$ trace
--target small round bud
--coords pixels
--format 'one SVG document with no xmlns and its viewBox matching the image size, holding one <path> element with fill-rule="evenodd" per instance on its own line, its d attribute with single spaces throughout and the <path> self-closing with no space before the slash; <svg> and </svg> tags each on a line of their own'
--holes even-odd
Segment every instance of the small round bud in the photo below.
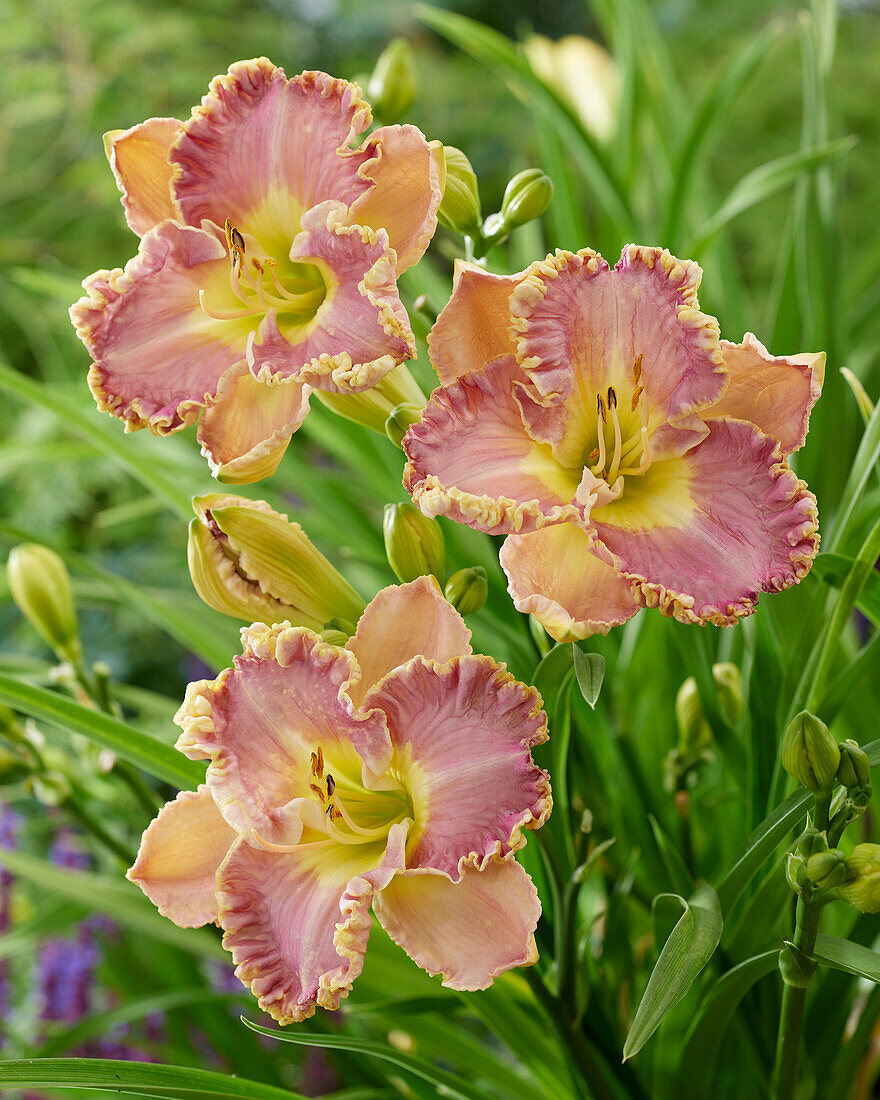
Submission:
<svg viewBox="0 0 880 1100">
<path fill-rule="evenodd" d="M 867 755 L 854 740 L 849 739 L 838 744 L 840 755 L 840 761 L 837 772 L 837 778 L 846 788 L 860 787 L 870 783 L 870 762 Z"/>
<path fill-rule="evenodd" d="M 11 550 L 7 565 L 7 578 L 12 596 L 21 611 L 60 658 L 75 663 L 79 658 L 80 650 L 77 621 L 68 571 L 59 555 L 47 547 L 36 544 L 22 544 Z"/>
<path fill-rule="evenodd" d="M 415 58 L 411 47 L 405 39 L 399 37 L 392 40 L 380 55 L 367 85 L 366 93 L 376 116 L 385 123 L 394 123 L 403 117 L 414 103 L 417 89 Z"/>
<path fill-rule="evenodd" d="M 807 857 L 819 853 L 827 851 L 828 847 L 827 839 L 825 833 L 811 827 L 806 829 L 797 842 L 797 850 L 802 856 Z"/>
<path fill-rule="evenodd" d="M 807 879 L 819 888 L 828 889 L 842 885 L 848 877 L 847 862 L 845 853 L 839 849 L 830 849 L 812 855 L 806 860 L 805 871 Z"/>
<path fill-rule="evenodd" d="M 397 448 L 402 449 L 402 440 L 409 428 L 420 421 L 422 409 L 416 406 L 404 403 L 397 406 L 393 409 L 385 422 L 385 434 Z"/>
<path fill-rule="evenodd" d="M 539 169 L 529 169 L 519 173 L 510 180 L 505 191 L 500 212 L 507 232 L 539 217 L 548 209 L 553 196 L 554 187 L 551 179 Z"/>
<path fill-rule="evenodd" d="M 784 735 L 781 750 L 781 758 L 784 769 L 805 787 L 815 793 L 822 793 L 830 790 L 840 761 L 840 752 L 825 723 L 807 711 L 803 711 L 792 720 Z"/>
<path fill-rule="evenodd" d="M 404 583 L 414 580 L 419 576 L 432 574 L 442 581 L 445 571 L 445 544 L 442 529 L 438 521 L 422 514 L 417 507 L 409 502 L 385 505 L 383 528 L 386 553 L 389 564 L 400 581 Z"/>
<path fill-rule="evenodd" d="M 332 645 L 342 647 L 348 642 L 350 635 L 340 630 L 334 628 L 330 628 L 321 632 L 321 638 L 326 642 Z"/>
<path fill-rule="evenodd" d="M 704 714 L 696 682 L 693 677 L 688 677 L 682 684 L 677 694 L 675 704 L 675 712 L 678 729 L 678 747 L 681 754 L 689 753 L 712 744 L 712 733 Z"/>
<path fill-rule="evenodd" d="M 873 793 L 872 785 L 870 783 L 855 787 L 850 788 L 848 792 L 849 800 L 855 809 L 860 810 L 865 810 L 870 803 Z"/>
<path fill-rule="evenodd" d="M 440 224 L 462 235 L 474 237 L 481 231 L 482 219 L 477 177 L 466 155 L 459 149 L 449 145 L 443 146 L 446 168 L 446 179 L 443 197 L 437 215 Z"/>
<path fill-rule="evenodd" d="M 475 612 L 484 606 L 488 595 L 488 583 L 486 571 L 482 566 L 460 569 L 451 576 L 444 589 L 445 598 L 464 616 Z"/>
<path fill-rule="evenodd" d="M 744 712 L 744 704 L 741 672 L 738 665 L 728 662 L 713 664 L 712 671 L 718 696 L 719 705 L 722 715 L 730 725 L 735 726 L 740 722 Z"/>
<path fill-rule="evenodd" d="M 880 912 L 880 844 L 864 843 L 856 846 L 846 861 L 846 868 L 849 881 L 837 888 L 837 896 L 849 902 L 863 913 L 873 913 Z"/>
</svg>

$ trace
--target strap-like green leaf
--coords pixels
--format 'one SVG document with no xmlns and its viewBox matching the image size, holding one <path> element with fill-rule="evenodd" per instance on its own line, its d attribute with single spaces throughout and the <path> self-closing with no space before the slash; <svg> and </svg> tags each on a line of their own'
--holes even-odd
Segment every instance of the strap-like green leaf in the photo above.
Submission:
<svg viewBox="0 0 880 1100">
<path fill-rule="evenodd" d="M 242 1022 L 252 1030 L 276 1040 L 302 1045 L 344 1050 L 365 1054 L 391 1063 L 430 1083 L 445 1095 L 457 1097 L 461 1100 L 489 1100 L 487 1094 L 477 1089 L 467 1081 L 457 1075 L 442 1069 L 413 1056 L 399 1051 L 392 1047 L 350 1035 L 336 1035 L 309 1033 L 299 1030 L 281 1032 L 263 1027 L 243 1017 Z"/>
<path fill-rule="evenodd" d="M 880 984 L 880 954 L 862 945 L 835 936 L 820 934 L 817 938 L 813 954 L 820 963 Z"/>
<path fill-rule="evenodd" d="M 642 1048 L 660 1024 L 667 1013 L 686 995 L 693 982 L 712 956 L 719 942 L 723 926 L 720 906 L 714 890 L 707 884 L 702 884 L 687 902 L 679 897 L 684 912 L 666 942 L 650 977 L 623 1049 L 624 1060 L 631 1058 Z"/>
<path fill-rule="evenodd" d="M 127 723 L 104 713 L 81 706 L 57 693 L 25 683 L 5 674 L 0 674 L 0 701 L 12 708 L 35 718 L 45 720 L 71 731 L 82 734 L 94 742 L 152 775 L 181 789 L 196 787 L 204 778 L 204 766 L 188 760 L 175 750 Z"/>
<path fill-rule="evenodd" d="M 842 588 L 854 564 L 854 560 L 851 556 L 838 553 L 822 553 L 814 560 L 813 569 L 823 581 L 835 588 Z M 875 626 L 880 627 L 880 574 L 872 570 L 868 575 L 863 587 L 856 598 L 855 606 L 872 621 Z"/>
</svg>

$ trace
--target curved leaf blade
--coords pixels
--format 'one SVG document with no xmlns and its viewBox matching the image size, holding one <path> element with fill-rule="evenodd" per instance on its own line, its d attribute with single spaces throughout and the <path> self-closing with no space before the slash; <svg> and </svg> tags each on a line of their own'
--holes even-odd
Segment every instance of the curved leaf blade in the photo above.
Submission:
<svg viewBox="0 0 880 1100">
<path fill-rule="evenodd" d="M 720 940 L 723 924 L 718 897 L 708 884 L 702 884 L 688 900 L 679 899 L 685 911 L 673 929 L 662 950 L 649 980 L 624 1046 L 623 1055 L 625 1061 L 631 1058 L 643 1047 L 667 1014 L 687 993 L 693 982 L 712 956 Z"/>
<path fill-rule="evenodd" d="M 596 653 L 584 653 L 576 643 L 572 648 L 572 654 L 575 674 L 580 691 L 589 706 L 594 709 L 600 693 L 605 674 L 606 666 L 605 658 L 601 655 Z"/>
<path fill-rule="evenodd" d="M 873 982 L 880 983 L 880 954 L 860 944 L 830 935 L 818 934 L 813 954 L 820 963 Z"/>
</svg>

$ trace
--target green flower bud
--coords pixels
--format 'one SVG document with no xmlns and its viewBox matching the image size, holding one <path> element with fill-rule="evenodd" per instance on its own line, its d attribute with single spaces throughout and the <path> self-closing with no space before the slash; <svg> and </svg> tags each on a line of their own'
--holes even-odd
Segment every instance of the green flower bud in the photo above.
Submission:
<svg viewBox="0 0 880 1100">
<path fill-rule="evenodd" d="M 839 849 L 831 849 L 811 855 L 806 861 L 805 871 L 807 879 L 815 885 L 823 889 L 828 889 L 842 885 L 848 877 L 847 862 L 845 853 Z"/>
<path fill-rule="evenodd" d="M 340 416 L 380 434 L 385 434 L 387 420 L 399 405 L 404 404 L 420 409 L 424 408 L 426 400 L 415 380 L 405 364 L 399 364 L 378 383 L 362 393 L 343 394 L 314 390 L 311 396 Z"/>
<path fill-rule="evenodd" d="M 334 628 L 330 628 L 321 632 L 321 636 L 324 641 L 334 646 L 344 647 L 351 635 L 341 630 Z"/>
<path fill-rule="evenodd" d="M 809 826 L 804 832 L 797 842 L 797 850 L 802 856 L 807 857 L 824 852 L 828 850 L 828 843 L 825 833 Z"/>
<path fill-rule="evenodd" d="M 224 614 L 249 622 L 262 621 L 270 624 L 285 621 L 319 631 L 336 615 L 356 622 L 365 605 L 353 588 L 308 539 L 300 526 L 270 508 L 265 502 L 220 494 L 210 494 L 193 500 L 196 517 L 189 526 L 188 561 L 194 587 L 204 602 Z"/>
<path fill-rule="evenodd" d="M 507 232 L 540 217 L 548 208 L 552 199 L 554 189 L 552 180 L 538 168 L 520 172 L 509 181 L 504 194 L 500 213 Z"/>
<path fill-rule="evenodd" d="M 392 410 L 385 423 L 385 433 L 395 446 L 402 450 L 402 440 L 408 429 L 414 424 L 418 423 L 421 417 L 422 408 L 409 404 L 400 404 Z"/>
<path fill-rule="evenodd" d="M 738 665 L 728 662 L 713 664 L 712 671 L 718 696 L 719 705 L 722 715 L 730 725 L 736 726 L 742 718 L 744 710 L 742 679 Z"/>
<path fill-rule="evenodd" d="M 873 913 L 880 912 L 880 844 L 862 843 L 854 848 L 846 862 L 846 870 L 850 881 L 837 888 L 837 896 L 849 902 L 863 913 Z"/>
<path fill-rule="evenodd" d="M 839 743 L 840 761 L 837 772 L 837 778 L 846 788 L 861 787 L 870 783 L 870 762 L 867 755 L 854 740 L 849 739 Z"/>
<path fill-rule="evenodd" d="M 850 788 L 848 792 L 849 800 L 855 809 L 862 811 L 866 809 L 870 803 L 873 793 L 873 789 L 871 784 L 865 784 L 857 787 Z"/>
<path fill-rule="evenodd" d="M 398 122 L 408 111 L 414 102 L 417 90 L 415 58 L 411 47 L 405 39 L 398 37 L 392 40 L 380 55 L 367 85 L 366 93 L 375 114 L 384 123 Z"/>
<path fill-rule="evenodd" d="M 711 729 L 705 717 L 695 679 L 689 676 L 682 684 L 676 696 L 675 711 L 679 741 L 678 746 L 680 754 L 684 755 L 712 744 L 712 734 Z"/>
<path fill-rule="evenodd" d="M 781 752 L 782 764 L 785 770 L 807 788 L 815 793 L 829 792 L 840 761 L 840 751 L 828 728 L 820 719 L 806 711 L 802 711 L 792 720 L 783 737 Z"/>
<path fill-rule="evenodd" d="M 391 568 L 400 581 L 405 583 L 423 575 L 433 574 L 441 582 L 445 573 L 445 544 L 442 530 L 437 520 L 425 516 L 412 503 L 386 504 L 383 527 L 386 555 Z"/>
<path fill-rule="evenodd" d="M 12 549 L 7 562 L 7 579 L 12 596 L 21 611 L 43 638 L 61 659 L 75 663 L 79 660 L 80 650 L 77 621 L 68 571 L 59 555 L 47 547 L 36 544 L 22 544 Z"/>
<path fill-rule="evenodd" d="M 462 616 L 475 612 L 484 606 L 488 595 L 488 584 L 486 570 L 482 567 L 477 566 L 458 570 L 449 579 L 444 590 L 445 597 Z"/>
<path fill-rule="evenodd" d="M 443 149 L 446 166 L 446 180 L 443 196 L 437 216 L 441 225 L 462 235 L 474 237 L 480 232 L 482 223 L 481 208 L 477 178 L 467 157 L 462 151 L 452 146 L 445 145 Z"/>
</svg>

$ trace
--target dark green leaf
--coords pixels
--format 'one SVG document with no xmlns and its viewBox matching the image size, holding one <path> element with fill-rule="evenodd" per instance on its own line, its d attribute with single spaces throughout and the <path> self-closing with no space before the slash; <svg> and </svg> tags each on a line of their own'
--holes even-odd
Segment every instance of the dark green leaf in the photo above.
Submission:
<svg viewBox="0 0 880 1100">
<path fill-rule="evenodd" d="M 815 958 L 821 963 L 880 984 L 880 954 L 859 944 L 834 936 L 821 934 L 817 937 L 814 953 Z"/>
<path fill-rule="evenodd" d="M 576 643 L 571 648 L 576 679 L 582 695 L 590 707 L 594 709 L 603 683 L 606 665 L 605 658 L 599 654 L 593 653 L 584 653 Z"/>
<path fill-rule="evenodd" d="M 693 982 L 712 956 L 719 942 L 723 926 L 720 906 L 714 890 L 707 883 L 698 887 L 687 903 L 683 898 L 679 898 L 684 912 L 667 940 L 650 977 L 622 1052 L 625 1060 L 631 1058 L 643 1047 L 667 1014 L 687 993 Z"/>
<path fill-rule="evenodd" d="M 818 576 L 830 586 L 841 589 L 854 564 L 854 560 L 851 556 L 838 553 L 822 553 L 815 559 L 813 567 Z M 880 573 L 873 571 L 868 574 L 864 585 L 856 599 L 855 606 L 872 621 L 875 626 L 880 627 Z"/>
</svg>

